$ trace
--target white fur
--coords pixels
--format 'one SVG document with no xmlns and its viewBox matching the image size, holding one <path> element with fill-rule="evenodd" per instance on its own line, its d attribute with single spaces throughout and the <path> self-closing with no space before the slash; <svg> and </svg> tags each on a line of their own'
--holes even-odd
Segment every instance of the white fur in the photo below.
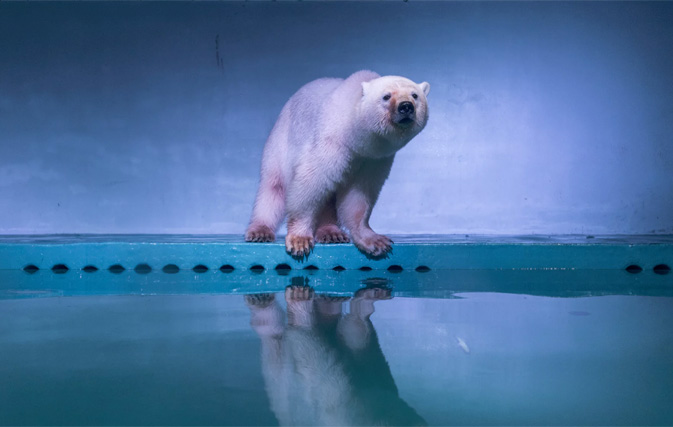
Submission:
<svg viewBox="0 0 673 427">
<path fill-rule="evenodd" d="M 390 250 L 391 241 L 386 237 L 375 233 L 368 224 L 372 209 L 391 168 L 396 153 L 424 128 L 428 118 L 427 99 L 429 84 L 424 82 L 419 85 L 403 77 L 395 76 L 381 77 L 372 71 L 359 71 L 344 80 L 329 78 L 315 80 L 302 87 L 285 105 L 267 141 L 263 154 L 260 183 L 250 223 L 246 235 L 247 241 L 274 241 L 275 231 L 287 212 L 288 219 L 287 250 L 294 255 L 301 256 L 308 255 L 316 240 L 327 243 L 341 243 L 348 239 L 339 226 L 346 226 L 355 245 L 367 254 L 379 256 Z M 415 112 L 408 123 L 399 122 L 404 116 L 396 109 L 404 101 L 413 103 Z M 391 95 L 389 100 L 382 99 L 386 95 Z"/>
</svg>

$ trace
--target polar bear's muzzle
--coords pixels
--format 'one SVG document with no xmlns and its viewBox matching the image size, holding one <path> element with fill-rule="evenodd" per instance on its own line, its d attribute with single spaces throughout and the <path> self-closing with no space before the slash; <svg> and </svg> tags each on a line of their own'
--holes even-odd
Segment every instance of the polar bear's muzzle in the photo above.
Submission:
<svg viewBox="0 0 673 427">
<path fill-rule="evenodd" d="M 409 101 L 405 101 L 398 104 L 395 116 L 395 123 L 406 126 L 411 124 L 414 122 L 415 114 L 415 108 L 413 103 Z"/>
<path fill-rule="evenodd" d="M 413 103 L 409 101 L 405 101 L 401 103 L 398 106 L 397 110 L 399 114 L 403 115 L 408 116 L 413 114 L 415 110 Z"/>
</svg>

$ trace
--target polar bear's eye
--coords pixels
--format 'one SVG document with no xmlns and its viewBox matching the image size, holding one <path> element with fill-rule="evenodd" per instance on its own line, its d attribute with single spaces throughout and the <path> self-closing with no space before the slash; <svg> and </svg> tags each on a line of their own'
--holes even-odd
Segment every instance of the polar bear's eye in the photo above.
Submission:
<svg viewBox="0 0 673 427">
<path fill-rule="evenodd" d="M 391 98 L 391 94 L 387 94 L 385 95 L 384 95 L 382 99 L 385 101 L 387 101 Z"/>
<path fill-rule="evenodd" d="M 415 93 L 412 93 L 412 97 L 415 99 L 419 98 L 417 97 L 419 96 Z"/>
</svg>

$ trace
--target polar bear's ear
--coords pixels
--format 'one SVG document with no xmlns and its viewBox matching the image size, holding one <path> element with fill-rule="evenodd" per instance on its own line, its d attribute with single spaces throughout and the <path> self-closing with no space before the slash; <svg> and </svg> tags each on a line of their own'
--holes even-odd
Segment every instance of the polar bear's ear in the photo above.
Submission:
<svg viewBox="0 0 673 427">
<path fill-rule="evenodd" d="M 362 95 L 364 96 L 367 91 L 370 84 L 370 83 L 366 81 L 361 83 L 362 87 Z"/>
<path fill-rule="evenodd" d="M 426 97 L 428 95 L 430 90 L 430 86 L 429 83 L 425 82 L 424 82 L 419 85 L 423 91 Z"/>
</svg>

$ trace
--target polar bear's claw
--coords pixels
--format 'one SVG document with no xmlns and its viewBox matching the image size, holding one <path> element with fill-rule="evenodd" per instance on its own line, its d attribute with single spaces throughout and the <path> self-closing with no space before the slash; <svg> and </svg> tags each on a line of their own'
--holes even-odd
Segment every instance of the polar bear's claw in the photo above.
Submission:
<svg viewBox="0 0 673 427">
<path fill-rule="evenodd" d="M 355 242 L 356 246 L 362 251 L 367 254 L 374 257 L 381 257 L 385 255 L 392 250 L 393 241 L 386 236 L 377 234 L 375 234 Z"/>
<path fill-rule="evenodd" d="M 256 225 L 252 224 L 247 230 L 245 236 L 245 240 L 248 242 L 271 242 L 275 241 L 275 234 L 273 230 L 267 226 L 263 225 Z"/>
<path fill-rule="evenodd" d="M 321 227 L 316 231 L 316 241 L 320 243 L 349 243 L 350 239 L 347 234 L 343 231 L 336 225 L 330 225 Z"/>
<path fill-rule="evenodd" d="M 309 255 L 314 246 L 314 241 L 313 237 L 309 236 L 299 236 L 291 234 L 286 235 L 286 251 L 291 255 L 295 257 L 304 257 Z"/>
</svg>

